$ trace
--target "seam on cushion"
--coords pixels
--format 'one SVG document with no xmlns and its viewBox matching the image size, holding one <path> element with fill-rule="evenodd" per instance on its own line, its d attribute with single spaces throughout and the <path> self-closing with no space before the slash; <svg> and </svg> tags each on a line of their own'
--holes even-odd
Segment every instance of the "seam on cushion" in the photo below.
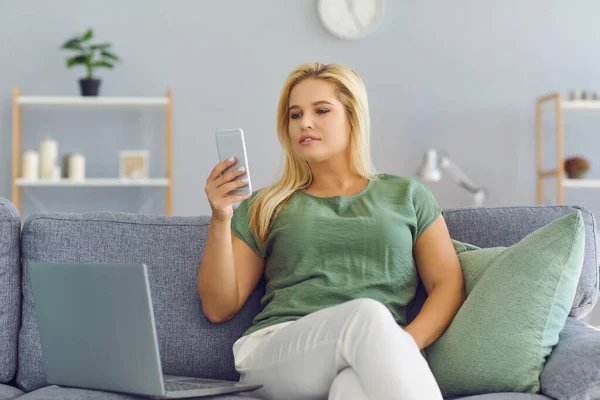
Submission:
<svg viewBox="0 0 600 400">
<path fill-rule="evenodd" d="M 28 228 L 30 224 L 31 224 L 37 221 L 46 220 L 66 221 L 73 222 L 102 222 L 106 223 L 129 224 L 134 225 L 157 226 L 207 226 L 211 223 L 199 223 L 195 224 L 183 223 L 163 223 L 151 222 L 153 223 L 145 222 L 123 221 L 110 220 L 92 219 L 81 219 L 61 218 L 45 216 L 36 216 L 38 217 L 33 217 L 25 221 L 23 228 Z"/>
<path fill-rule="evenodd" d="M 565 274 L 565 269 L 563 264 L 562 272 L 557 286 L 554 293 L 552 305 L 546 317 L 546 323 L 542 335 L 542 346 L 540 346 L 539 359 L 542 359 L 542 351 L 544 350 L 543 341 L 544 338 L 548 329 L 548 325 L 550 317 L 550 314 L 555 306 L 556 297 L 557 297 L 558 290 L 564 278 Z M 575 240 L 574 234 L 579 224 L 577 224 L 572 230 L 571 237 L 572 241 L 568 256 L 565 261 L 565 263 L 569 261 L 571 257 L 574 248 Z M 538 377 L 542 374 L 545 364 L 545 358 L 544 361 L 540 367 L 538 371 Z M 581 219 L 581 223 L 585 225 Z M 568 312 L 567 317 L 568 319 Z M 581 211 L 578 212 L 581 213 Z"/>
<path fill-rule="evenodd" d="M 542 206 L 504 206 L 486 207 L 474 209 L 475 208 L 453 208 L 455 209 L 450 208 L 445 210 L 452 213 L 459 212 L 484 212 L 490 210 L 503 210 L 501 209 L 512 210 L 514 209 L 523 210 L 527 209 L 532 210 L 537 210 L 543 208 L 572 208 L 576 209 L 576 207 L 567 205 L 546 205 Z"/>
</svg>

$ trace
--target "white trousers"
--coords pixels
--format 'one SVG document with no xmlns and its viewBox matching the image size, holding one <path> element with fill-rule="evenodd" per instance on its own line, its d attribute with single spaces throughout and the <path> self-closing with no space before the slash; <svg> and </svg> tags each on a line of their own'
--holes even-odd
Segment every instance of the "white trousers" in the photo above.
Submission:
<svg viewBox="0 0 600 400">
<path fill-rule="evenodd" d="M 287 322 L 265 328 L 237 340 L 233 347 L 235 366 L 240 375 L 240 382 L 263 384 L 262 388 L 248 394 L 268 400 L 320 400 L 324 399 L 335 400 L 442 400 L 442 395 L 428 364 L 411 335 L 406 332 L 398 325 L 385 305 L 373 299 L 361 298 L 314 312 L 295 321 Z"/>
</svg>

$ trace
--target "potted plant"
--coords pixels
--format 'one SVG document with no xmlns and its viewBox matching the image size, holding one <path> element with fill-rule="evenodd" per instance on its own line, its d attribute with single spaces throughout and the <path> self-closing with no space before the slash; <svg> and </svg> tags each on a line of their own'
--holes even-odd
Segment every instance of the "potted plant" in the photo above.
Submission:
<svg viewBox="0 0 600 400">
<path fill-rule="evenodd" d="M 588 171 L 590 167 L 589 163 L 586 159 L 582 157 L 576 156 L 577 157 L 572 157 L 565 160 L 564 164 L 564 168 L 568 178 L 573 179 L 579 179 L 583 178 Z"/>
<path fill-rule="evenodd" d="M 70 57 L 66 60 L 66 67 L 71 68 L 75 66 L 81 65 L 85 66 L 87 72 L 86 77 L 79 80 L 81 93 L 84 96 L 97 96 L 101 80 L 94 77 L 94 69 L 99 68 L 106 68 L 113 69 L 114 63 L 120 61 L 120 57 L 108 50 L 112 47 L 110 43 L 93 44 L 89 41 L 94 37 L 94 31 L 89 27 L 82 35 L 74 37 L 68 40 L 61 46 L 60 50 L 74 51 L 78 53 L 74 56 Z"/>
</svg>

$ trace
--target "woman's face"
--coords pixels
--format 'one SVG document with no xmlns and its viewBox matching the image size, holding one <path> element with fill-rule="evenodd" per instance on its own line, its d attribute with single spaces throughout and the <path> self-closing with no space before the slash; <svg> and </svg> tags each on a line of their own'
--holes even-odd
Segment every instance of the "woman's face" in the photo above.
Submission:
<svg viewBox="0 0 600 400">
<path fill-rule="evenodd" d="M 334 86 L 327 81 L 316 79 L 306 79 L 295 86 L 291 91 L 289 108 L 289 132 L 293 150 L 296 156 L 302 160 L 314 163 L 329 161 L 336 157 L 346 155 L 349 139 L 349 127 L 345 107 L 336 97 Z"/>
</svg>

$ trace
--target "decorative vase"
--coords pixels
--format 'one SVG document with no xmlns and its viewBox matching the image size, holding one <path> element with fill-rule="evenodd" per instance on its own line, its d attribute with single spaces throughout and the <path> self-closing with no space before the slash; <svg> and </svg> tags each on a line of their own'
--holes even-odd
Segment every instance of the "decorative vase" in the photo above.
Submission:
<svg viewBox="0 0 600 400">
<path fill-rule="evenodd" d="M 97 96 L 98 94 L 101 81 L 100 79 L 89 79 L 85 78 L 87 79 L 81 79 L 79 80 L 81 92 L 82 97 L 83 96 Z"/>
</svg>

